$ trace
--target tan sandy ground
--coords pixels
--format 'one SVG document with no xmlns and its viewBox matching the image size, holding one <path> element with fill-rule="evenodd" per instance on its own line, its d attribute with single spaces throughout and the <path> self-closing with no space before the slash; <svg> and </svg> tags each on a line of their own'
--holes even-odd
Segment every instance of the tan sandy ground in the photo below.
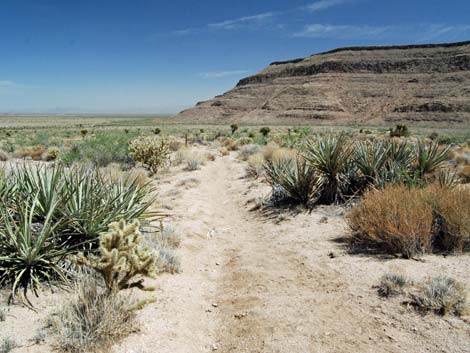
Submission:
<svg viewBox="0 0 470 353">
<path fill-rule="evenodd" d="M 269 190 L 259 182 L 243 178 L 245 166 L 232 155 L 211 161 L 199 171 L 180 173 L 163 178 L 160 189 L 161 201 L 172 208 L 173 222 L 183 236 L 181 249 L 182 273 L 175 275 L 163 275 L 152 283 L 158 287 L 157 292 L 141 294 L 156 297 L 156 303 L 150 304 L 139 313 L 141 330 L 113 347 L 113 353 L 134 353 L 263 352 L 295 353 L 386 352 L 470 352 L 470 327 L 466 318 L 423 316 L 401 302 L 406 298 L 380 299 L 373 287 L 386 271 L 402 272 L 417 281 L 436 274 L 450 275 L 470 286 L 469 272 L 470 256 L 466 255 L 455 257 L 427 256 L 421 261 L 405 260 L 396 258 L 388 259 L 370 255 L 350 255 L 342 239 L 348 232 L 339 208 L 320 208 L 311 213 L 265 213 L 250 210 L 254 205 L 252 198 L 266 194 Z M 13 308 L 17 318 L 0 324 L 1 333 L 13 333 L 26 345 L 40 319 L 26 310 Z M 50 352 L 50 346 L 44 344 L 17 349 L 12 352 Z M 184 186 L 175 186 L 187 178 L 196 178 Z M 5 328 L 9 321 L 15 322 Z"/>
</svg>

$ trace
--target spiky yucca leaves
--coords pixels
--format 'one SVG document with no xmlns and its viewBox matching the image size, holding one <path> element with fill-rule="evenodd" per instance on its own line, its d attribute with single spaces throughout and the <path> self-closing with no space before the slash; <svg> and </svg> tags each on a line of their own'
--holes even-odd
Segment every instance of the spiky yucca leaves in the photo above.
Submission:
<svg viewBox="0 0 470 353">
<path fill-rule="evenodd" d="M 156 272 L 155 264 L 156 260 L 155 254 L 151 252 L 143 244 L 143 238 L 139 231 L 139 222 L 135 220 L 129 223 L 123 220 L 111 223 L 108 232 L 100 234 L 100 241 L 99 256 L 90 255 L 86 258 L 82 253 L 78 257 L 78 264 L 87 266 L 95 270 L 102 275 L 107 288 L 110 292 L 133 287 L 144 289 L 142 276 L 154 277 Z"/>
<path fill-rule="evenodd" d="M 303 157 L 299 155 L 295 158 L 282 158 L 278 160 L 266 162 L 264 166 L 266 177 L 271 186 L 276 187 L 280 187 L 289 197 L 293 202 L 302 204 L 309 207 L 317 197 L 318 187 L 318 178 L 315 174 L 313 169 L 306 161 Z"/>
<path fill-rule="evenodd" d="M 45 218 L 54 203 L 60 204 L 68 198 L 70 191 L 66 188 L 64 176 L 66 172 L 61 164 L 54 164 L 51 166 L 38 166 L 24 165 L 13 169 L 9 177 L 10 184 L 15 185 L 16 191 L 15 198 L 21 200 L 30 199 L 35 194 L 37 206 L 35 210 L 38 217 Z"/>
<path fill-rule="evenodd" d="M 106 181 L 96 169 L 77 168 L 72 170 L 64 176 L 69 196 L 59 211 L 60 217 L 70 220 L 69 227 L 64 233 L 68 237 L 67 243 L 71 245 L 90 243 L 93 248 L 98 245 L 99 234 L 107 230 L 108 224 L 123 219 L 127 221 L 137 218 L 143 218 L 149 216 L 157 216 L 156 212 L 149 214 L 145 212 L 155 200 L 153 187 L 148 183 L 141 185 L 137 179 L 127 178 L 122 178 L 113 182 Z"/>
<path fill-rule="evenodd" d="M 377 184 L 382 174 L 388 159 L 388 145 L 383 141 L 372 140 L 374 141 L 369 141 L 359 142 L 355 147 L 354 160 L 356 166 L 364 179 L 366 184 Z"/>
<path fill-rule="evenodd" d="M 320 137 L 316 140 L 308 140 L 306 144 L 305 158 L 309 164 L 319 176 L 320 188 L 320 197 L 318 202 L 324 204 L 331 204 L 340 202 L 344 200 L 345 196 L 344 194 L 348 187 L 350 174 L 352 165 L 351 161 L 352 149 L 348 140 L 344 133 L 339 135 L 329 135 L 324 137 Z"/>
<path fill-rule="evenodd" d="M 434 172 L 438 168 L 448 159 L 451 147 L 451 145 L 446 146 L 445 148 L 441 148 L 437 142 L 433 142 L 429 144 L 427 144 L 421 141 L 418 141 L 416 153 L 416 166 L 415 166 L 417 175 L 422 179 L 426 173 L 427 174 Z"/>
<path fill-rule="evenodd" d="M 5 209 L 1 209 L 3 222 L 0 226 L 0 286 L 11 286 L 11 298 L 22 290 L 22 298 L 30 305 L 26 292 L 31 291 L 36 295 L 42 282 L 50 283 L 56 281 L 61 281 L 65 279 L 64 270 L 60 265 L 60 261 L 71 251 L 62 242 L 57 232 L 60 223 L 54 222 L 52 217 L 58 204 L 53 202 L 42 224 L 34 224 L 33 219 L 39 202 L 35 199 L 32 203 L 25 201 L 17 205 L 18 214 L 16 218 Z"/>
</svg>

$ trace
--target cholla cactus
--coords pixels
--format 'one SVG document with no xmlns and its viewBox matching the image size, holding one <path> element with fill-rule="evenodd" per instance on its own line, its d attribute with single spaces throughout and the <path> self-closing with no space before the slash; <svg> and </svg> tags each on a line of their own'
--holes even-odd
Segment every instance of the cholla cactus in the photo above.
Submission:
<svg viewBox="0 0 470 353">
<path fill-rule="evenodd" d="M 156 174 L 159 169 L 169 163 L 169 155 L 170 157 L 169 144 L 163 139 L 152 136 L 143 136 L 145 137 L 140 137 L 130 142 L 129 148 L 131 157 L 136 161 L 143 164 L 147 168 L 149 169 L 152 174 Z"/>
<path fill-rule="evenodd" d="M 149 251 L 147 247 L 142 244 L 142 236 L 139 231 L 139 222 L 135 220 L 129 224 L 122 220 L 122 221 L 110 223 L 108 232 L 100 234 L 100 255 L 85 257 L 82 253 L 78 257 L 78 264 L 87 266 L 95 270 L 101 274 L 109 291 L 119 290 L 127 288 L 136 287 L 140 289 L 144 289 L 143 280 L 140 276 L 154 277 L 156 272 L 155 263 L 156 261 L 155 254 Z"/>
</svg>

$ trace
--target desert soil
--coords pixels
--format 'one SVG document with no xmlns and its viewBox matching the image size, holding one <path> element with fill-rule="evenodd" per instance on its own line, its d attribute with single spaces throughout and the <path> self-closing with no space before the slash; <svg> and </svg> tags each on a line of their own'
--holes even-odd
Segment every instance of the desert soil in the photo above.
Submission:
<svg viewBox="0 0 470 353">
<path fill-rule="evenodd" d="M 137 294 L 143 297 L 155 297 L 156 301 L 139 312 L 140 330 L 112 347 L 113 353 L 194 353 L 203 352 L 258 353 L 408 352 L 412 353 L 431 352 L 470 353 L 470 325 L 467 317 L 440 317 L 433 314 L 422 315 L 406 304 L 405 297 L 380 299 L 374 287 L 385 272 L 399 272 L 417 281 L 439 274 L 449 275 L 463 282 L 470 288 L 469 268 L 470 256 L 427 256 L 417 261 L 349 253 L 344 238 L 348 233 L 342 208 L 320 208 L 309 213 L 301 210 L 264 212 L 256 209 L 254 200 L 269 193 L 269 188 L 260 181 L 245 178 L 244 164 L 233 154 L 208 163 L 200 170 L 179 172 L 163 177 L 158 183 L 162 205 L 170 209 L 171 221 L 183 238 L 179 252 L 182 263 L 181 274 L 164 274 L 149 283 L 157 287 L 156 291 Z M 28 343 L 41 320 L 24 309 L 15 308 L 9 313 L 17 319 L 7 326 L 0 322 L 3 333 L 17 338 L 24 346 L 12 352 L 48 352 L 52 349 L 46 344 L 36 345 Z M 41 304 L 43 308 L 51 307 L 55 297 L 49 296 Z"/>
</svg>

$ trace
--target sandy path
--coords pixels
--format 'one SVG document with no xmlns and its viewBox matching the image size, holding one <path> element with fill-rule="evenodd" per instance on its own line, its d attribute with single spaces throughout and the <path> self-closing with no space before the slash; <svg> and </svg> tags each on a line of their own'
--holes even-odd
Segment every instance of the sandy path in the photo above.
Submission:
<svg viewBox="0 0 470 353">
<path fill-rule="evenodd" d="M 462 352 L 470 350 L 468 326 L 454 319 L 444 322 L 432 317 L 427 324 L 411 310 L 404 310 L 401 304 L 379 300 L 372 287 L 385 270 L 402 266 L 423 266 L 410 262 L 388 262 L 347 256 L 330 259 L 327 253 L 333 249 L 337 255 L 342 248 L 331 240 L 344 232 L 344 224 L 340 217 L 330 216 L 330 223 L 319 222 L 324 215 L 318 211 L 311 215 L 303 214 L 292 221 L 278 224 L 256 212 L 250 212 L 247 205 L 249 182 L 243 179 L 243 165 L 235 161 L 234 156 L 218 158 L 199 171 L 178 174 L 162 186 L 162 198 L 173 200 L 174 222 L 184 238 L 180 252 L 182 260 L 182 273 L 177 275 L 164 275 L 157 280 L 157 303 L 149 305 L 141 312 L 142 331 L 128 338 L 116 348 L 116 352 L 157 353 L 238 352 L 280 352 L 284 353 L 317 352 Z M 174 192 L 177 182 L 194 177 L 200 183 L 186 187 L 177 187 L 180 192 Z M 434 332 L 429 331 L 433 324 L 437 325 Z M 455 335 L 446 331 L 455 328 Z"/>
</svg>

